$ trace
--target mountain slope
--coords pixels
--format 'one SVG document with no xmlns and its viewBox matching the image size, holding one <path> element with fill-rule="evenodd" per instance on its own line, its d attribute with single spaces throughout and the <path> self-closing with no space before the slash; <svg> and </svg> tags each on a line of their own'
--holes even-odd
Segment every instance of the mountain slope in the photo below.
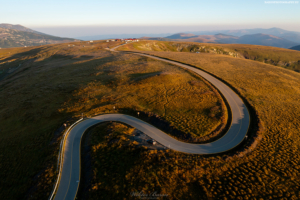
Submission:
<svg viewBox="0 0 300 200">
<path fill-rule="evenodd" d="M 227 30 L 209 31 L 191 32 L 192 33 L 198 35 L 214 35 L 220 33 L 239 37 L 244 35 L 261 34 L 273 35 L 288 40 L 295 42 L 300 43 L 300 32 L 290 31 L 273 27 L 275 28 L 264 29 L 260 28 L 252 29 L 247 29 L 231 30 Z"/>
<path fill-rule="evenodd" d="M 191 53 L 200 52 L 199 56 L 205 53 L 226 55 L 232 57 L 252 60 L 286 68 L 300 73 L 300 52 L 289 49 L 280 48 L 267 46 L 261 46 L 242 44 L 224 44 L 210 43 L 182 42 L 160 41 L 151 41 L 142 41 L 119 48 L 119 50 L 127 50 L 132 51 L 136 50 L 143 51 L 156 51 L 179 52 L 189 52 Z"/>
<path fill-rule="evenodd" d="M 300 51 L 300 45 L 296 46 L 295 46 L 289 49 L 296 50 Z"/>
<path fill-rule="evenodd" d="M 160 38 L 160 40 L 173 41 L 191 42 L 212 43 L 236 44 L 250 44 L 257 45 L 270 46 L 284 48 L 290 48 L 299 44 L 299 43 L 294 42 L 289 40 L 272 35 L 263 34 L 259 34 L 245 35 L 240 37 L 231 35 L 224 34 L 218 33 L 220 34 L 210 35 L 197 35 L 191 34 L 179 33 L 164 38 Z M 146 38 L 144 39 L 157 40 L 157 38 L 156 38 Z"/>
<path fill-rule="evenodd" d="M 22 47 L 27 46 L 33 46 L 49 44 L 53 44 L 66 42 L 70 42 L 77 41 L 74 39 L 66 38 L 62 38 L 44 34 L 35 31 L 19 25 L 1 24 L 0 25 L 0 48 Z"/>
<path fill-rule="evenodd" d="M 297 45 L 297 43 L 281 38 L 276 36 L 264 34 L 253 34 L 251 35 L 245 35 L 240 37 L 237 41 L 237 43 L 244 44 L 250 44 L 267 46 L 271 46 L 283 48 L 289 48 L 293 46 Z"/>
<path fill-rule="evenodd" d="M 164 38 L 160 37 L 161 38 L 153 37 L 143 37 L 139 39 L 143 39 L 150 40 L 171 41 L 177 41 L 192 42 L 211 43 L 236 43 L 236 41 L 238 38 L 239 37 L 228 35 L 223 34 L 209 35 L 198 35 L 182 33 L 178 33 Z"/>
<path fill-rule="evenodd" d="M 15 30 L 27 32 L 41 34 L 48 35 L 37 31 L 35 31 L 33 30 L 28 28 L 21 25 L 16 25 L 4 23 L 2 23 L 1 25 L 0 23 L 0 28 L 10 29 Z"/>
<path fill-rule="evenodd" d="M 246 156 L 240 155 L 233 159 L 234 165 L 226 160 L 217 166 L 200 161 L 196 163 L 192 160 L 182 167 L 181 162 L 188 161 L 185 155 L 173 154 L 178 156 L 178 160 L 172 160 L 168 157 L 169 161 L 161 164 L 162 168 L 154 166 L 157 161 L 157 154 L 150 157 L 144 156 L 140 163 L 134 162 L 135 168 L 130 168 L 130 173 L 127 177 L 126 190 L 128 185 L 141 186 L 145 181 L 135 182 L 142 179 L 149 174 L 153 174 L 152 178 L 145 178 L 149 186 L 148 191 L 154 191 L 159 190 L 171 195 L 177 194 L 175 198 L 182 199 L 213 199 L 258 199 L 272 198 L 277 200 L 279 196 L 286 196 L 285 199 L 297 199 L 300 189 L 299 180 L 291 177 L 300 177 L 299 164 L 299 124 L 299 94 L 300 74 L 295 72 L 255 61 L 208 53 L 172 52 L 170 48 L 165 51 L 146 51 L 147 53 L 189 64 L 202 69 L 215 75 L 228 83 L 239 92 L 242 97 L 248 100 L 250 107 L 254 108 L 254 112 L 262 123 L 263 138 L 252 153 Z M 120 160 L 116 162 L 106 158 L 108 154 L 99 149 L 93 152 L 98 155 L 97 159 L 99 170 L 95 175 L 95 184 L 99 180 L 109 180 L 110 176 L 106 174 L 110 171 L 114 172 L 123 170 L 121 164 L 127 161 Z M 241 47 L 245 52 L 250 50 L 280 56 L 282 52 L 286 52 L 286 56 L 293 54 L 300 54 L 300 52 L 280 48 L 248 45 L 239 45 L 179 43 L 174 43 L 173 47 L 190 45 L 228 47 L 234 49 Z M 115 182 L 123 184 L 122 179 L 115 176 L 118 181 L 111 181 L 110 186 L 97 184 L 98 188 L 94 190 L 89 190 L 93 200 L 98 198 L 104 191 L 111 195 L 106 199 L 113 199 Z M 153 43 L 153 47 L 162 46 L 161 50 L 170 42 L 143 41 L 125 45 L 121 48 L 135 49 L 128 47 L 135 47 Z M 100 146 L 104 149 L 101 142 L 105 140 L 101 138 L 99 143 L 95 143 L 95 147 Z M 111 170 L 111 166 L 121 166 L 119 169 Z M 127 191 L 122 190 L 120 197 L 124 197 Z M 156 181 L 164 180 L 156 187 Z M 197 195 L 186 197 L 195 191 Z M 103 138 L 106 136 L 107 131 L 103 131 Z M 197 173 L 201 173 L 200 178 L 192 178 L 197 177 Z M 100 130 L 94 133 L 100 136 Z M 183 178 L 176 178 L 181 173 Z M 135 155 L 128 152 L 128 156 Z M 277 188 L 288 192 L 281 192 Z M 161 156 L 161 160 L 167 159 Z M 120 146 L 120 151 L 124 151 Z M 167 170 L 171 168 L 176 170 Z M 191 186 L 191 189 L 185 188 Z"/>
<path fill-rule="evenodd" d="M 122 44 L 122 42 L 114 42 L 96 41 L 92 44 L 85 44 L 84 48 L 81 42 L 75 42 L 73 46 L 68 48 L 65 44 L 59 44 L 25 48 L 0 49 L 0 74 L 8 73 L 10 74 L 0 81 L 0 134 L 0 178 L 0 196 L 5 196 L 6 200 L 26 199 L 35 200 L 47 199 L 55 181 L 57 158 L 60 142 L 65 129 L 64 122 L 69 126 L 79 118 L 82 112 L 87 116 L 97 113 L 113 112 L 136 113 L 136 108 L 142 115 L 146 115 L 159 122 L 153 122 L 172 131 L 177 127 L 185 134 L 209 134 L 211 129 L 218 125 L 222 116 L 222 99 L 215 90 L 202 79 L 187 71 L 170 64 L 148 59 L 142 56 L 110 52 L 105 49 Z M 163 116 L 172 126 L 168 125 L 156 116 Z M 115 105 L 116 110 L 112 109 Z"/>
<path fill-rule="evenodd" d="M 190 38 L 184 41 L 192 42 L 196 42 L 213 43 L 237 43 L 236 41 L 240 38 L 235 36 L 223 34 L 216 34 L 214 35 L 200 35 L 196 37 Z"/>
</svg>

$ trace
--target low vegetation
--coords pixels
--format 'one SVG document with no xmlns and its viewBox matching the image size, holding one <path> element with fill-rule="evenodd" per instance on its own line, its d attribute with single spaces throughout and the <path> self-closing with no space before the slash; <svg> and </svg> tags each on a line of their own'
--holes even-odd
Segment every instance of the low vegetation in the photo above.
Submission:
<svg viewBox="0 0 300 200">
<path fill-rule="evenodd" d="M 207 53 L 211 53 L 216 54 L 227 55 L 233 57 L 243 58 L 257 61 L 283 67 L 289 69 L 300 72 L 300 52 L 293 50 L 280 48 L 265 46 L 252 45 L 236 44 L 212 44 L 204 43 L 178 42 L 173 42 L 151 41 L 142 41 L 138 43 L 134 43 L 124 46 L 119 49 L 124 50 L 130 50 L 153 51 L 157 51 L 180 52 L 189 52 L 196 53 L 194 52 Z"/>
<path fill-rule="evenodd" d="M 83 42 L 28 48 L 0 49 L 1 74 L 0 91 L 2 97 L 0 101 L 0 171 L 1 178 L 0 195 L 6 199 L 46 199 L 51 192 L 56 175 L 56 162 L 59 144 L 64 128 L 63 123 L 70 124 L 80 117 L 82 112 L 86 116 L 104 113 L 122 112 L 135 115 L 137 111 L 145 113 L 154 113 L 173 124 L 175 128 L 198 137 L 206 134 L 221 122 L 224 111 L 220 108 L 221 101 L 213 89 L 197 76 L 177 67 L 141 56 L 109 52 L 104 49 L 121 43 L 115 42 L 108 43 L 101 41 L 89 44 Z M 197 53 L 169 51 L 165 53 L 161 48 L 160 51 L 147 51 L 147 53 L 186 63 L 205 70 L 231 85 L 248 103 L 255 111 L 255 116 L 260 122 L 262 139 L 249 154 L 232 153 L 212 156 L 189 155 L 169 150 L 160 151 L 137 147 L 136 142 L 129 140 L 134 128 L 118 123 L 104 123 L 92 129 L 90 135 L 92 162 L 92 177 L 89 190 L 80 193 L 82 199 L 138 199 L 132 192 L 148 194 L 153 193 L 168 195 L 167 199 L 300 199 L 300 161 L 299 116 L 300 74 L 294 71 L 240 57 L 214 53 Z M 256 130 L 251 130 L 250 139 Z M 263 52 L 265 47 L 257 52 Z"/>
<path fill-rule="evenodd" d="M 211 159 L 206 165 L 199 167 L 199 171 L 203 171 L 203 175 L 190 183 L 188 188 L 194 191 L 192 188 L 202 188 L 206 195 L 201 198 L 226 199 L 300 199 L 300 184 L 299 180 L 300 174 L 299 166 L 300 160 L 299 118 L 300 106 L 299 100 L 300 90 L 300 77 L 299 73 L 279 67 L 248 60 L 221 55 L 211 54 L 197 54 L 173 52 L 163 52 L 147 51 L 147 53 L 186 63 L 202 69 L 220 78 L 236 89 L 239 94 L 246 99 L 249 104 L 255 109 L 257 117 L 263 125 L 263 138 L 252 152 L 242 157 L 233 158 L 230 162 L 225 158 L 217 160 Z M 198 177 L 191 167 L 191 171 L 184 170 L 185 176 L 192 173 L 191 177 Z M 179 161 L 183 155 L 180 155 L 177 161 L 179 166 L 186 166 L 184 161 Z M 198 165 L 202 164 L 202 160 L 199 164 L 195 159 L 191 159 Z M 160 162 L 153 162 L 154 166 L 160 165 Z M 152 169 L 148 163 L 146 166 Z M 177 194 L 173 190 L 171 194 Z M 174 199 L 179 195 L 174 195 Z M 182 193 L 189 194 L 186 191 Z"/>
<path fill-rule="evenodd" d="M 102 40 L 91 44 L 85 42 L 51 45 L 33 48 L 0 49 L 0 66 L 2 78 L 0 85 L 1 98 L 0 103 L 0 173 L 1 179 L 0 188 L 0 195 L 6 199 L 46 199 L 50 193 L 57 175 L 56 170 L 56 165 L 59 143 L 65 128 L 63 124 L 69 125 L 78 119 L 82 113 L 86 116 L 104 113 L 121 112 L 136 115 L 137 111 L 154 114 L 171 123 L 175 128 L 198 137 L 208 134 L 212 130 L 221 123 L 223 112 L 220 105 L 222 101 L 212 88 L 196 75 L 175 66 L 140 56 L 110 52 L 104 49 L 120 44 L 116 42 L 107 43 Z"/>
<path fill-rule="evenodd" d="M 91 163 L 91 177 L 86 176 L 82 177 L 81 182 L 85 182 L 87 178 L 89 184 L 85 185 L 80 185 L 78 199 L 141 199 L 136 194 L 148 195 L 153 198 L 153 194 L 165 195 L 168 198 L 157 198 L 160 199 L 298 199 L 300 194 L 299 191 L 300 187 L 296 179 L 299 175 L 299 169 L 298 165 L 299 157 L 296 153 L 291 158 L 297 160 L 294 168 L 285 169 L 284 176 L 278 170 L 274 165 L 279 163 L 273 158 L 269 164 L 258 162 L 256 158 L 259 152 L 247 156 L 243 158 L 236 157 L 232 158 L 228 158 L 224 156 L 209 157 L 196 155 L 189 155 L 167 150 L 150 150 L 129 139 L 134 129 L 123 124 L 117 123 L 106 123 L 99 125 L 92 130 L 89 135 L 91 150 L 89 154 L 92 158 Z M 86 163 L 82 163 L 83 171 L 87 172 Z M 286 177 L 290 175 L 292 180 Z M 83 153 L 82 157 L 88 156 Z"/>
</svg>

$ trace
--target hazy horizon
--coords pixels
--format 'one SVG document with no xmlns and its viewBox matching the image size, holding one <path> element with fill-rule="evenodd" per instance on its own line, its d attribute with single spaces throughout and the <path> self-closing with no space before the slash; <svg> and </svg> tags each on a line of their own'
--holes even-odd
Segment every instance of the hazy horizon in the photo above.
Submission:
<svg viewBox="0 0 300 200">
<path fill-rule="evenodd" d="M 296 1 L 268 1 L 257 0 L 249 1 L 230 0 L 226 1 L 217 0 L 211 1 L 185 0 L 187 1 L 177 0 L 173 1 L 169 0 L 159 1 L 161 0 L 144 1 L 130 0 L 125 2 L 121 0 L 103 1 L 88 0 L 83 2 L 78 0 L 65 0 L 65 1 L 53 0 L 38 1 L 30 0 L 26 1 L 13 0 L 2 2 L 1 6 L 4 8 L 0 14 L 1 23 L 19 24 L 47 34 L 64 37 L 77 37 L 97 35 L 116 34 L 156 34 L 197 31 L 239 29 L 262 28 L 269 28 L 276 27 L 293 31 L 300 31 L 300 14 L 299 9 L 300 3 Z"/>
<path fill-rule="evenodd" d="M 72 26 L 50 27 L 27 27 L 34 30 L 48 34 L 57 36 L 62 37 L 67 37 L 78 38 L 87 36 L 106 35 L 136 34 L 154 35 L 163 34 L 171 34 L 183 32 L 188 32 L 209 31 L 235 30 L 246 29 L 254 29 L 259 28 L 263 29 L 274 28 L 278 28 L 290 31 L 300 32 L 299 28 L 288 27 L 290 26 L 280 27 L 272 26 L 268 27 L 264 26 L 264 27 L 252 25 L 250 26 L 238 26 L 233 26 L 76 26 L 70 27 Z"/>
</svg>

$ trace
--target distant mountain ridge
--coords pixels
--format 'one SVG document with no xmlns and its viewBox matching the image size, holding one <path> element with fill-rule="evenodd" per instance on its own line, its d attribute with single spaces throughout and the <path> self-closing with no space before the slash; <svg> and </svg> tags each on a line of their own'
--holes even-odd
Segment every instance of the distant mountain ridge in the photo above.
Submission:
<svg viewBox="0 0 300 200">
<path fill-rule="evenodd" d="M 183 39 L 187 39 L 196 37 L 198 36 L 190 33 L 177 33 L 179 34 L 175 34 L 164 38 L 175 39 L 180 39 L 178 38 Z"/>
<path fill-rule="evenodd" d="M 259 33 L 255 34 L 251 34 L 240 36 L 236 36 L 220 33 L 213 35 L 197 35 L 189 33 L 179 33 L 163 38 L 141 38 L 144 39 L 156 40 L 171 41 L 169 40 L 178 41 L 190 42 L 211 43 L 215 43 L 236 44 L 248 44 L 257 45 L 270 46 L 284 48 L 290 48 L 299 44 L 300 44 L 300 41 L 299 43 L 282 38 L 272 35 Z"/>
<path fill-rule="evenodd" d="M 62 38 L 53 36 L 38 32 L 20 25 L 4 24 L 0 24 L 0 48 L 22 47 L 27 46 L 33 46 L 49 44 L 53 44 L 67 42 L 71 42 L 76 41 L 75 39 L 67 38 Z"/>
<path fill-rule="evenodd" d="M 264 34 L 276 36 L 293 42 L 300 43 L 300 32 L 292 31 L 290 31 L 274 27 L 275 28 L 264 29 L 260 28 L 252 29 L 247 29 L 231 30 L 227 30 L 209 31 L 205 31 L 191 32 L 187 32 L 197 35 L 214 35 L 219 33 L 231 35 L 240 37 L 246 35 L 260 34 Z"/>
<path fill-rule="evenodd" d="M 137 38 L 155 40 L 169 41 L 174 40 L 181 41 L 200 42 L 205 43 L 209 42 L 226 43 L 230 44 L 233 43 L 248 44 L 252 44 L 272 46 L 284 48 L 290 48 L 299 44 L 300 44 L 300 32 L 284 30 L 284 29 L 273 27 L 275 28 L 263 29 L 265 28 L 246 29 L 228 30 L 206 31 L 188 31 L 177 33 L 173 33 L 165 34 L 167 33 L 155 34 L 119 34 L 97 35 L 91 36 L 77 37 L 78 39 L 85 40 L 98 40 L 102 39 L 125 38 Z M 254 35 L 252 39 L 245 35 Z M 255 35 L 257 34 L 265 34 L 263 35 Z M 279 37 L 275 39 L 273 36 Z M 270 36 L 263 36 L 268 35 Z"/>
</svg>

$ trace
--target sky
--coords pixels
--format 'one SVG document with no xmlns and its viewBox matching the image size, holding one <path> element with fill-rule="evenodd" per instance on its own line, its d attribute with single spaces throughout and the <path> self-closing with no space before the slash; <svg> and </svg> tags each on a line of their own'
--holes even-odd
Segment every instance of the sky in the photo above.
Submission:
<svg viewBox="0 0 300 200">
<path fill-rule="evenodd" d="M 141 0 L 78 0 L 0 0 L 0 23 L 20 24 L 33 29 L 57 36 L 74 37 L 94 35 L 117 34 L 142 33 L 169 33 L 189 31 L 222 30 L 231 29 L 254 28 L 269 28 L 276 27 L 294 31 L 300 31 L 300 1 L 272 1 L 250 0 Z"/>
</svg>

